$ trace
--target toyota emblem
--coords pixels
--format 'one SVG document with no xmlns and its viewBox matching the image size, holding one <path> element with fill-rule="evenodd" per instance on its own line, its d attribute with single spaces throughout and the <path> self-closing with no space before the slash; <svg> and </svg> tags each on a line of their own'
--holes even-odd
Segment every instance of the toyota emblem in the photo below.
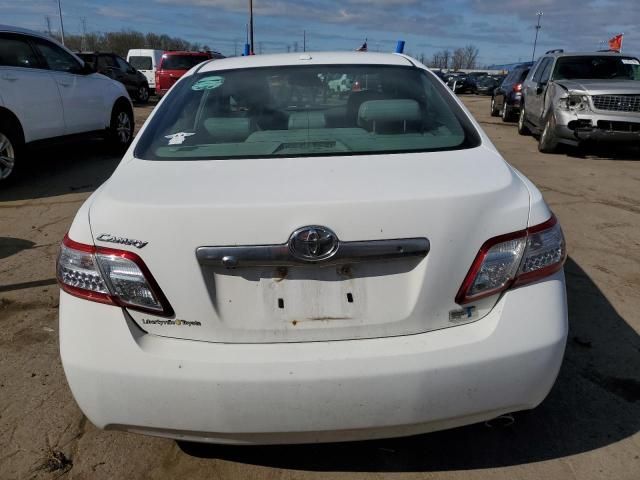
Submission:
<svg viewBox="0 0 640 480">
<path fill-rule="evenodd" d="M 339 241 L 335 233 L 326 227 L 320 226 L 306 226 L 295 231 L 291 236 L 289 242 L 289 248 L 292 255 L 298 259 L 311 262 L 319 261 L 327 259 L 333 256 L 336 252 L 339 245 Z"/>
</svg>

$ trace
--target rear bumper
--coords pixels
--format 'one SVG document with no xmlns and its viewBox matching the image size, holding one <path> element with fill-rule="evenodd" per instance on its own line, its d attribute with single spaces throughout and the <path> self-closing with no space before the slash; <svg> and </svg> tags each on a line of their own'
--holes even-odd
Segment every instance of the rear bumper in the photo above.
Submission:
<svg viewBox="0 0 640 480">
<path fill-rule="evenodd" d="M 151 336 L 141 331 L 117 308 L 81 300 L 61 292 L 60 307 L 60 346 L 63 365 L 73 395 L 86 416 L 99 428 L 118 429 L 185 440 L 241 444 L 293 443 L 355 440 L 416 434 L 485 420 L 507 412 L 533 408 L 545 398 L 554 383 L 562 361 L 568 331 L 564 276 L 561 272 L 543 281 L 507 292 L 489 315 L 474 323 L 418 335 L 365 340 L 279 344 L 216 344 Z"/>
</svg>

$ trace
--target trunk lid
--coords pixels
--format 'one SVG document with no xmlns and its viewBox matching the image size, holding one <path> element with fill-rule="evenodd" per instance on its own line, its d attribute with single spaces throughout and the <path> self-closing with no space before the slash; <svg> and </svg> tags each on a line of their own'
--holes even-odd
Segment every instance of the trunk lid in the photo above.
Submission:
<svg viewBox="0 0 640 480">
<path fill-rule="evenodd" d="M 481 245 L 492 236 L 524 229 L 528 222 L 529 196 L 526 186 L 494 150 L 485 146 L 473 149 L 447 152 L 386 155 L 199 161 L 147 161 L 135 159 L 123 162 L 92 204 L 90 214 L 93 235 L 109 234 L 149 242 L 144 248 L 126 247 L 142 257 L 177 314 L 169 320 L 134 311 L 128 313 L 146 331 L 158 335 L 215 342 L 282 342 L 338 340 L 412 334 L 443 328 L 482 318 L 498 300 L 492 296 L 471 305 L 475 308 L 463 314 L 453 299 Z M 230 269 L 200 261 L 195 254 L 200 247 L 283 245 L 295 230 L 308 224 L 329 227 L 342 242 L 426 238 L 431 245 L 428 255 L 389 260 L 377 259 L 344 265 L 264 266 Z"/>
</svg>

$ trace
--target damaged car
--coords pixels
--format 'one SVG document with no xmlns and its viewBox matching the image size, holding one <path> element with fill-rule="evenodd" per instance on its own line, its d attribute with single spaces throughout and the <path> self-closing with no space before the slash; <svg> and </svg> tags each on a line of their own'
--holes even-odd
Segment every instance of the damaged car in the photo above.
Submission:
<svg viewBox="0 0 640 480">
<path fill-rule="evenodd" d="M 546 153 L 554 152 L 559 144 L 578 146 L 588 141 L 633 142 L 640 140 L 640 61 L 635 57 L 612 52 L 582 53 L 566 53 L 561 50 L 553 50 L 541 57 L 526 78 L 523 88 L 523 104 L 519 115 L 518 132 L 523 135 L 531 133 L 539 134 L 539 151 Z"/>
</svg>

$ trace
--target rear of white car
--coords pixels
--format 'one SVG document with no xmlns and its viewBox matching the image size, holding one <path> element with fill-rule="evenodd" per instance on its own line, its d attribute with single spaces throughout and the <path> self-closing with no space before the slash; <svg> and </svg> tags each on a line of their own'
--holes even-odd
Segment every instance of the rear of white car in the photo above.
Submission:
<svg viewBox="0 0 640 480">
<path fill-rule="evenodd" d="M 63 244 L 59 260 L 61 353 L 68 382 L 82 410 L 97 426 L 199 441 L 231 443 L 284 443 L 349 440 L 413 434 L 485 420 L 507 412 L 536 407 L 549 392 L 561 364 L 567 332 L 563 264 L 566 252 L 561 229 L 533 185 L 504 161 L 449 91 L 419 64 L 404 56 L 357 53 L 267 56 L 224 60 L 197 67 L 180 81 L 153 114 L 112 178 L 84 204 Z M 329 89 L 328 81 L 345 76 L 363 89 L 346 97 Z"/>
</svg>

